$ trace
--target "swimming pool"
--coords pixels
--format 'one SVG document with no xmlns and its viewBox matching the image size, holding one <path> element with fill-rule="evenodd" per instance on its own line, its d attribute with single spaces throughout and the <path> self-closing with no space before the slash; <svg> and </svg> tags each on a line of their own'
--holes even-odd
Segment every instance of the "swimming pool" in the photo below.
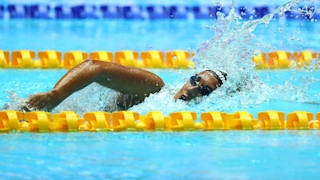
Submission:
<svg viewBox="0 0 320 180">
<path fill-rule="evenodd" d="M 74 179 L 78 178 L 91 179 L 220 179 L 313 179 L 319 178 L 318 171 L 320 162 L 319 145 L 319 131 L 286 131 L 224 131 L 202 132 L 166 132 L 78 133 L 62 133 L 44 134 L 20 133 L 0 134 L 0 173 L 2 179 Z M 114 21 L 97 20 L 71 21 L 21 20 L 0 20 L 0 49 L 11 51 L 21 49 L 28 49 L 37 51 L 51 49 L 62 51 L 78 50 L 89 52 L 98 50 L 117 51 L 127 49 L 141 51 L 152 49 L 165 51 L 179 49 L 194 51 L 205 41 L 212 38 L 213 31 L 205 27 L 211 25 L 212 21 L 205 20 L 181 21 L 128 21 L 124 20 Z M 153 110 L 161 110 L 166 116 L 171 112 L 185 110 L 199 113 L 216 110 L 230 113 L 241 110 L 248 111 L 256 116 L 259 111 L 275 110 L 287 113 L 297 110 L 301 110 L 315 113 L 320 112 L 319 71 L 309 70 L 282 70 L 248 71 L 258 76 L 263 85 L 233 96 L 222 99 L 215 95 L 196 103 L 186 104 L 182 102 L 175 103 L 171 96 L 194 71 L 190 70 L 152 70 L 163 79 L 168 86 L 160 94 L 151 96 L 146 102 L 129 110 L 144 114 Z M 318 50 L 320 41 L 317 32 L 320 24 L 303 21 L 287 21 L 275 20 L 266 27 L 260 24 L 254 32 L 255 37 L 250 48 L 268 51 L 277 50 L 298 51 L 306 49 Z M 0 108 L 8 103 L 13 108 L 20 98 L 24 98 L 31 94 L 49 90 L 67 70 L 14 70 L 0 69 L 0 76 Z M 53 111 L 72 110 L 79 114 L 99 110 L 116 93 L 94 84 L 71 96 Z M 17 95 L 10 95 L 11 91 Z M 101 102 L 104 97 L 107 101 Z M 91 92 L 96 92 L 93 96 Z"/>
<path fill-rule="evenodd" d="M 176 133 L 172 132 L 140 133 L 89 133 L 21 134 L 1 134 L 1 174 L 2 178 L 23 179 L 63 179 L 68 178 L 72 179 L 80 177 L 86 179 L 192 179 L 196 178 L 203 179 L 270 179 L 313 179 L 318 177 L 319 153 L 319 131 L 229 131 L 225 132 L 218 131 L 214 132 L 190 132 Z"/>
</svg>

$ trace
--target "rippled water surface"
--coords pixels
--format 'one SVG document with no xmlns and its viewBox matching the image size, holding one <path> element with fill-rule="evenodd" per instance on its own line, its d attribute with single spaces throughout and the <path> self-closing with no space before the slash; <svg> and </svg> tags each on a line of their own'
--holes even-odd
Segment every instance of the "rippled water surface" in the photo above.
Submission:
<svg viewBox="0 0 320 180">
<path fill-rule="evenodd" d="M 114 21 L 96 20 L 72 21 L 0 20 L 0 49 L 11 51 L 22 49 L 28 49 L 37 51 L 50 49 L 62 51 L 79 50 L 87 52 L 100 50 L 117 51 L 126 49 L 140 51 L 153 49 L 166 51 L 170 50 L 181 49 L 200 53 L 194 60 L 199 67 L 195 70 L 150 70 L 162 78 L 167 85 L 159 94 L 149 96 L 144 103 L 129 109 L 144 114 L 153 110 L 161 110 L 166 116 L 171 112 L 184 110 L 197 112 L 198 116 L 204 111 L 222 111 L 230 113 L 241 110 L 248 111 L 256 116 L 259 111 L 275 110 L 287 113 L 298 110 L 316 113 L 320 111 L 320 72 L 314 69 L 267 71 L 254 71 L 251 59 L 254 50 L 272 51 L 277 50 L 297 51 L 307 49 L 320 50 L 320 40 L 318 35 L 319 23 L 304 21 L 288 21 L 284 19 L 243 22 L 235 17 L 231 16 L 217 20 L 198 21 L 194 20 L 170 21 L 128 21 L 124 20 Z M 0 179 L 95 179 L 319 179 L 320 155 L 319 131 L 260 131 L 181 132 L 99 133 L 63 133 L 43 134 L 21 133 L 0 134 Z M 50 90 L 67 70 L 10 70 L 0 69 L 0 104 L 1 110 L 5 108 L 16 109 L 23 99 L 32 94 Z M 225 85 L 207 97 L 190 103 L 173 101 L 173 95 L 183 83 L 195 72 L 199 72 L 205 68 L 217 68 L 228 72 L 230 78 Z M 104 106 L 110 104 L 117 93 L 93 83 L 88 87 L 74 94 L 56 108 L 53 113 L 65 110 L 71 110 L 81 115 L 85 112 L 101 110 Z M 238 83 L 243 83 L 249 86 L 238 93 L 228 96 L 224 92 Z M 260 4 L 282 5 L 283 1 L 272 2 L 262 0 Z M 190 4 L 207 4 L 203 1 L 185 1 Z M 246 1 L 236 1 L 235 5 L 252 2 Z M 141 1 L 143 5 L 150 1 Z M 53 1 L 59 3 L 65 1 Z"/>
<path fill-rule="evenodd" d="M 245 99 L 245 97 L 237 97 L 237 95 L 224 100 L 228 101 L 225 107 L 220 106 L 218 99 L 214 99 L 214 94 L 208 98 L 204 98 L 202 103 L 195 103 L 174 102 L 173 96 L 188 77 L 187 75 L 170 70 L 150 70 L 162 78 L 167 86 L 161 92 L 146 99 L 146 102 L 130 109 L 136 111 L 142 114 L 146 114 L 150 111 L 161 111 L 168 116 L 170 112 L 179 111 L 193 111 L 199 113 L 209 111 L 222 111 L 230 113 L 241 110 L 248 111 L 256 116 L 258 112 L 269 110 L 274 110 L 283 111 L 287 113 L 298 110 L 302 110 L 315 113 L 320 111 L 319 90 L 320 86 L 320 82 L 314 82 L 310 87 L 299 80 L 308 77 L 320 77 L 320 72 L 289 71 L 258 71 L 259 77 L 270 87 L 275 88 L 271 94 L 261 94 L 261 102 L 255 102 L 259 99 Z M 0 77 L 2 77 L 0 84 L 0 107 L 10 104 L 15 109 L 19 99 L 28 97 L 28 96 L 38 92 L 43 92 L 52 89 L 56 82 L 65 74 L 66 70 L 0 70 Z M 74 94 L 52 111 L 56 113 L 67 110 L 71 110 L 81 115 L 86 112 L 95 111 L 101 111 L 107 105 L 114 102 L 109 98 L 112 97 L 117 93 L 96 84 L 93 84 L 88 87 Z M 293 85 L 283 88 L 278 88 L 292 77 L 297 79 L 290 81 Z M 243 104 L 238 102 L 239 98 L 243 99 Z M 11 92 L 17 99 L 12 99 Z M 190 72 L 184 71 L 188 74 Z M 287 88 L 293 88 L 288 90 Z"/>
<path fill-rule="evenodd" d="M 0 172 L 1 178 L 8 179 L 75 179 L 80 177 L 84 179 L 317 179 L 319 175 L 320 155 L 319 151 L 320 145 L 320 131 L 226 131 L 204 132 L 145 132 L 133 133 L 129 132 L 113 133 L 63 133 L 43 134 L 21 133 L 0 134 Z M 4 77 L 1 82 L 1 91 L 14 91 L 19 97 L 25 97 L 29 94 L 50 89 L 54 84 L 66 71 L 62 70 L 49 70 L 45 73 L 41 70 L 0 70 L 0 76 Z M 255 114 L 260 111 L 269 110 L 276 110 L 290 112 L 298 109 L 317 113 L 320 109 L 320 105 L 275 99 L 270 99 L 269 101 L 250 107 L 244 107 L 238 110 L 245 110 Z M 59 110 L 73 110 L 81 114 L 83 110 L 91 111 L 90 106 L 95 106 L 94 102 L 88 106 L 90 100 L 85 98 L 92 97 L 91 90 L 97 88 L 101 91 L 109 92 L 104 88 L 93 85 L 86 89 L 73 95 L 66 104 L 62 105 Z M 278 71 L 280 72 L 261 72 L 257 73 L 264 79 L 271 73 L 270 85 L 280 83 L 295 74 L 302 76 L 305 72 Z M 171 71 L 152 70 L 173 86 L 184 78 L 181 74 L 177 74 Z M 167 114 L 176 110 L 167 108 L 165 104 L 157 103 L 157 107 L 146 103 L 140 107 L 155 107 Z M 3 95 L 0 100 L 2 105 L 10 100 Z M 83 104 L 83 108 L 69 105 L 73 103 Z M 149 108 L 138 108 L 143 115 Z M 319 76 L 319 72 L 313 72 L 310 76 Z M 214 105 L 206 111 L 217 109 Z"/>
<path fill-rule="evenodd" d="M 139 51 L 143 51 L 152 49 L 157 50 L 174 50 L 178 49 L 194 51 L 199 47 L 201 43 L 212 38 L 213 31 L 207 28 L 215 21 L 203 20 L 190 21 L 186 20 L 168 21 L 128 21 L 124 20 L 114 21 L 96 20 L 76 21 L 72 21 L 20 20 L 11 20 L 9 21 L 0 21 L 0 43 L 1 49 L 10 51 L 14 50 L 27 49 L 38 51 L 52 49 L 65 52 L 73 50 L 79 50 L 87 52 L 100 50 L 111 51 L 117 51 L 125 49 Z M 320 27 L 319 23 L 313 23 L 305 21 L 296 21 L 274 20 L 267 26 L 261 25 L 252 33 L 256 35 L 253 41 L 260 45 L 256 50 L 280 50 L 297 51 L 303 49 L 307 49 L 316 50 L 320 48 L 319 37 L 316 32 Z"/>
<path fill-rule="evenodd" d="M 319 178 L 320 152 L 319 131 L 219 131 L 217 132 L 203 132 L 167 133 L 163 132 L 149 133 L 76 133 L 32 134 L 28 133 L 20 134 L 0 134 L 1 178 L 8 179 L 75 179 L 79 178 L 90 179 L 315 179 Z"/>
</svg>

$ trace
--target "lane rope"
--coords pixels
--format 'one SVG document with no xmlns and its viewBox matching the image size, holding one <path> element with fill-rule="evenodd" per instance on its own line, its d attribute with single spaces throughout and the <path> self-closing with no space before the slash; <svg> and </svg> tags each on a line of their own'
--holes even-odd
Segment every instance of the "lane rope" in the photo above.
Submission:
<svg viewBox="0 0 320 180">
<path fill-rule="evenodd" d="M 174 112 L 167 116 L 163 115 L 160 111 L 154 111 L 150 112 L 146 115 L 140 115 L 136 112 L 124 111 L 110 113 L 108 112 L 91 112 L 85 113 L 82 118 L 77 114 L 71 111 L 66 111 L 56 114 L 40 111 L 28 112 L 24 113 L 19 111 L 0 111 L 0 131 L 5 133 L 14 131 L 18 132 L 103 132 L 138 131 L 204 131 L 227 130 L 299 130 L 320 129 L 320 112 L 315 114 L 303 111 L 297 111 L 286 114 L 284 112 L 272 111 L 259 112 L 256 120 L 251 113 L 244 111 L 240 111 L 230 114 L 222 112 L 216 112 L 214 111 L 201 113 L 199 120 L 196 112 Z"/>
<path fill-rule="evenodd" d="M 187 51 L 179 50 L 174 50 L 165 52 L 161 51 L 152 50 L 140 52 L 127 50 L 114 52 L 102 51 L 97 51 L 88 53 L 80 51 L 72 51 L 63 53 L 59 51 L 50 50 L 37 52 L 30 50 L 21 50 L 9 52 L 9 51 L 0 50 L 0 68 L 20 68 L 24 69 L 31 68 L 52 69 L 57 68 L 64 68 L 69 69 L 89 58 L 95 60 L 99 60 L 117 63 L 128 66 L 143 68 L 158 68 L 162 69 L 171 68 L 179 69 L 183 68 L 185 69 L 196 68 L 192 59 L 195 54 Z M 278 50 L 271 52 L 256 51 L 251 60 L 256 64 L 256 69 L 300 69 L 314 67 L 316 70 L 320 68 L 319 52 L 312 51 L 308 50 L 292 52 Z"/>
</svg>

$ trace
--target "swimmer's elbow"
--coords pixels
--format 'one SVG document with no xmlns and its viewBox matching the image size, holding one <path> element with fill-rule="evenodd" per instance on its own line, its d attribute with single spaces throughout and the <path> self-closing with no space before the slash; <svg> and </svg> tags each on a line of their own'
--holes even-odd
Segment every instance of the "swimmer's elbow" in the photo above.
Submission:
<svg viewBox="0 0 320 180">
<path fill-rule="evenodd" d="M 161 78 L 159 78 L 156 84 L 157 91 L 160 91 L 165 85 L 165 84 Z"/>
<path fill-rule="evenodd" d="M 150 89 L 146 91 L 149 95 L 151 92 L 151 94 L 159 92 L 165 84 L 164 83 L 161 79 L 156 79 L 158 80 L 154 81 L 152 85 L 150 84 L 148 89 Z"/>
<path fill-rule="evenodd" d="M 161 88 L 165 86 L 165 84 L 162 79 L 160 79 L 158 87 L 159 86 Z"/>
</svg>

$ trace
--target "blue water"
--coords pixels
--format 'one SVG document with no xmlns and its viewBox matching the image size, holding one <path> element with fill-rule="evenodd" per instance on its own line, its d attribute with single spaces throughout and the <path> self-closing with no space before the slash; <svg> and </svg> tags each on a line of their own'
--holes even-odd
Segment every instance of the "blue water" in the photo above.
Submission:
<svg viewBox="0 0 320 180">
<path fill-rule="evenodd" d="M 201 132 L 167 133 L 163 132 L 147 133 L 78 133 L 32 134 L 28 133 L 20 134 L 2 134 L 0 140 L 0 168 L 1 178 L 6 179 L 136 179 L 319 179 L 320 151 L 319 131 L 219 131 L 217 132 Z"/>
<path fill-rule="evenodd" d="M 183 1 L 177 0 L 160 0 L 156 1 L 150 0 L 124 0 L 120 1 L 106 0 L 95 0 L 94 2 L 90 2 L 90 4 L 123 4 L 128 5 L 132 4 L 147 5 L 153 4 L 178 5 L 202 5 L 202 4 L 206 5 L 210 5 L 220 3 L 229 5 L 233 2 L 232 1 L 228 1 L 210 0 L 211 1 L 203 0 L 187 0 Z M 52 0 L 48 1 L 38 0 L 30 0 L 26 2 L 27 1 L 21 0 L 2 0 L 2 3 L 7 4 L 13 3 L 34 4 L 38 3 L 65 4 L 75 4 L 88 3 L 88 1 L 84 0 L 75 0 L 71 1 L 61 0 Z M 281 5 L 287 2 L 287 0 L 270 1 L 266 0 L 260 0 L 259 2 L 248 0 L 234 0 L 235 5 Z M 303 1 L 307 3 L 309 2 L 307 1 Z"/>
<path fill-rule="evenodd" d="M 22 133 L 0 134 L 0 179 L 319 179 L 320 156 L 319 149 L 319 131 L 260 131 L 173 132 L 71 133 L 38 134 Z M 22 49 L 28 49 L 37 51 L 50 49 L 62 51 L 79 50 L 87 52 L 100 50 L 117 51 L 126 49 L 140 51 L 154 49 L 163 51 L 178 49 L 194 51 L 205 41 L 212 38 L 212 32 L 204 27 L 212 25 L 212 21 L 114 21 L 96 20 L 74 21 L 0 20 L 0 49 L 12 51 Z M 240 110 L 248 111 L 256 117 L 258 112 L 269 110 L 283 111 L 287 113 L 297 110 L 302 110 L 315 113 L 320 112 L 319 71 L 315 72 L 285 70 L 281 71 L 258 71 L 257 74 L 268 87 L 273 94 L 261 94 L 262 100 L 255 94 L 247 99 L 248 104 L 231 104 L 237 100 L 229 99 L 231 105 L 224 110 L 230 113 Z M 281 49 L 291 51 L 308 49 L 315 50 L 320 49 L 319 23 L 277 20 L 270 23 L 268 27 L 261 25 L 254 31 L 255 48 L 268 51 Z M 24 98 L 34 93 L 50 90 L 66 70 L 10 70 L 0 69 L 0 108 L 8 103 L 15 104 L 15 99 Z M 53 112 L 72 109 L 79 114 L 93 110 L 99 101 L 88 101 L 97 97 L 104 97 L 115 93 L 93 84 L 89 87 L 73 95 Z M 151 103 L 147 102 L 134 109 L 143 114 L 156 108 L 167 114 L 184 108 L 201 114 L 203 104 L 191 104 L 173 103 L 171 93 L 163 93 L 166 97 L 158 96 L 150 97 Z M 163 70 L 150 70 L 162 78 L 169 88 L 176 90 L 191 73 L 187 71 Z M 212 104 L 206 111 L 217 110 L 217 105 Z M 187 3 L 207 3 L 204 1 L 183 1 Z M 168 106 L 160 101 L 168 102 Z M 270 3 L 268 0 L 260 3 Z M 12 96 L 9 92 L 17 94 Z"/>
<path fill-rule="evenodd" d="M 52 89 L 57 81 L 68 71 L 64 70 L 5 70 L 1 69 L 0 74 L 1 79 L 0 86 L 0 90 L 1 94 L 0 99 L 0 108 L 11 101 L 10 92 L 14 92 L 19 98 L 25 98 L 35 93 L 48 91 Z M 270 110 L 282 111 L 286 113 L 300 110 L 315 113 L 320 112 L 320 98 L 318 89 L 320 88 L 320 83 L 317 82 L 307 89 L 308 98 L 304 96 L 302 97 L 296 96 L 301 100 L 288 98 L 283 98 L 287 94 L 291 96 L 290 92 L 279 92 L 280 95 L 268 95 L 263 102 L 255 104 L 239 106 L 238 104 L 222 110 L 228 113 L 231 113 L 242 110 L 250 112 L 256 117 L 259 112 Z M 161 96 L 156 96 L 148 99 L 158 102 L 154 104 L 147 103 L 141 104 L 139 108 L 133 109 L 143 115 L 152 110 L 162 111 L 165 115 L 169 115 L 171 112 L 185 110 L 197 112 L 200 118 L 200 113 L 205 112 L 200 108 L 201 104 L 195 106 L 192 104 L 182 106 L 186 109 L 180 109 L 180 103 L 174 104 L 173 95 L 180 87 L 181 83 L 185 81 L 187 75 L 170 70 L 150 70 L 160 76 L 168 86 L 176 87 L 171 94 L 165 94 L 168 101 L 164 101 Z M 57 113 L 63 110 L 71 110 L 81 115 L 86 112 L 91 111 L 99 111 L 100 109 L 96 103 L 101 103 L 105 105 L 113 102 L 107 99 L 100 100 L 103 95 L 97 95 L 96 100 L 92 100 L 95 94 L 100 94 L 97 92 L 105 93 L 107 96 L 113 94 L 108 89 L 92 84 L 92 85 L 79 92 L 72 95 L 65 101 L 52 112 Z M 294 86 L 303 89 L 305 85 L 299 79 L 305 77 L 320 77 L 320 71 L 310 72 L 284 70 L 272 72 L 264 71 L 259 71 L 258 74 L 265 83 L 271 86 L 282 85 L 289 79 L 294 76 L 298 79 L 293 81 L 292 82 Z M 207 111 L 220 111 L 213 103 Z M 295 96 L 295 92 L 291 92 Z"/>
<path fill-rule="evenodd" d="M 187 21 L 183 20 L 169 21 L 171 20 L 155 21 L 131 21 L 121 20 L 113 21 L 99 20 L 71 21 L 65 20 L 61 21 L 33 20 L 18 20 L 0 21 L 0 49 L 10 51 L 24 49 L 28 49 L 36 51 L 52 49 L 64 52 L 75 50 L 80 50 L 86 52 L 90 52 L 99 50 L 112 51 L 129 50 L 142 51 L 154 49 L 155 50 L 174 50 L 178 49 L 194 51 L 205 41 L 212 38 L 213 31 L 207 28 L 216 21 L 205 20 Z M 285 21 L 277 20 L 271 22 L 267 28 L 265 25 L 259 25 L 254 32 L 256 36 L 254 42 L 261 45 L 256 49 L 268 51 L 277 50 L 298 51 L 307 49 L 314 50 L 320 49 L 320 36 L 317 35 L 317 31 L 320 27 L 319 23 L 314 23 L 306 21 Z"/>
</svg>

